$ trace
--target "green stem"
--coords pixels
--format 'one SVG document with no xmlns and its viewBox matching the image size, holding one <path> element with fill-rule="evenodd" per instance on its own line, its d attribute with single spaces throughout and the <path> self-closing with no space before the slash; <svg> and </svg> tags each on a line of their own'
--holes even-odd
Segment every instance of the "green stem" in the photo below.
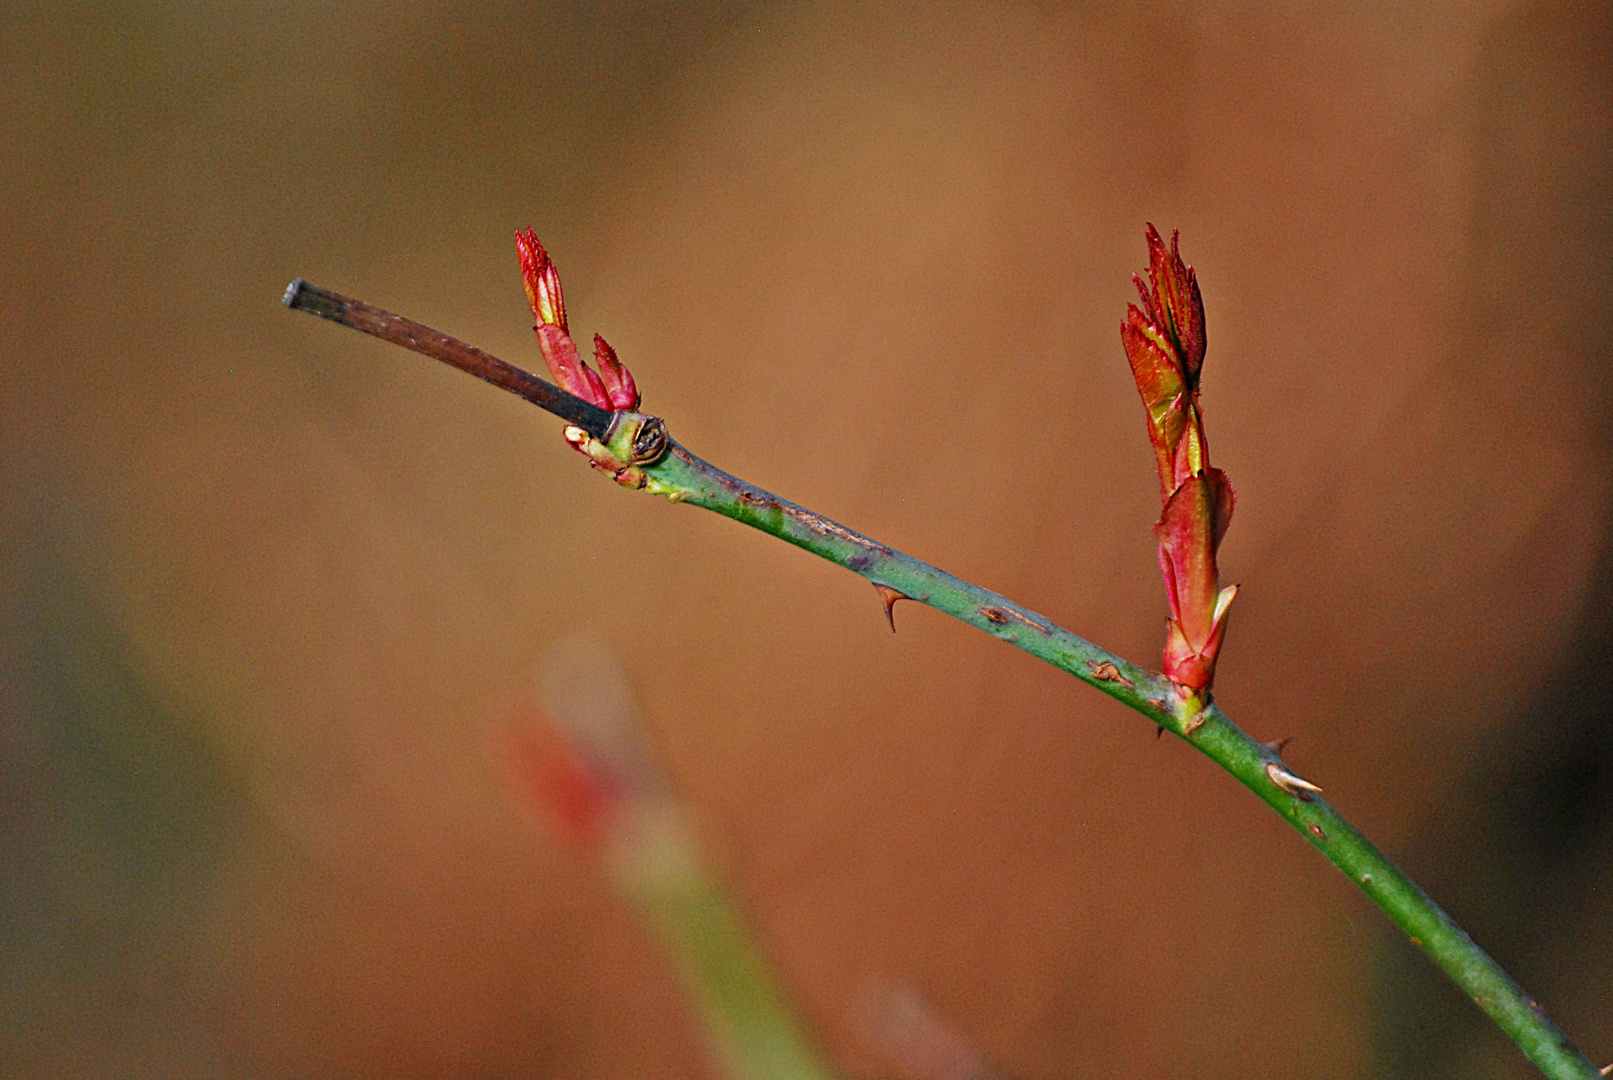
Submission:
<svg viewBox="0 0 1613 1080">
<path fill-rule="evenodd" d="M 642 470 L 647 490 L 727 516 L 807 550 L 874 582 L 891 603 L 891 592 L 928 605 L 1002 639 L 1105 692 L 1191 744 L 1260 797 L 1380 906 L 1499 1027 L 1545 1075 L 1557 1080 L 1594 1080 L 1602 1075 L 1529 995 L 1410 879 L 1334 809 L 1288 770 L 1275 750 L 1253 739 L 1214 706 L 1183 695 L 1163 676 L 1130 663 L 1009 600 L 888 547 L 725 473 L 671 441 L 663 458 Z M 628 424 L 610 442 L 620 459 L 627 460 L 637 425 Z"/>
</svg>

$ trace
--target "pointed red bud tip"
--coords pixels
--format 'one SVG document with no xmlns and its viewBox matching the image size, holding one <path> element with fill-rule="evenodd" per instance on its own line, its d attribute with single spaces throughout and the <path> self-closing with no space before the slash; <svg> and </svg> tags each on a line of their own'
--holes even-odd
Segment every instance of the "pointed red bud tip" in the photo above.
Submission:
<svg viewBox="0 0 1613 1080">
<path fill-rule="evenodd" d="M 597 333 L 594 338 L 595 344 L 595 356 L 604 388 L 609 398 L 611 408 L 617 410 L 631 410 L 637 408 L 641 399 L 634 380 L 627 368 L 621 364 L 614 349 Z"/>
<path fill-rule="evenodd" d="M 531 228 L 515 234 L 526 292 L 538 325 L 556 325 L 562 330 L 568 330 L 565 309 L 558 272 L 552 260 Z"/>
<path fill-rule="evenodd" d="M 1181 372 L 1191 387 L 1196 385 L 1207 347 L 1203 303 L 1194 270 L 1179 255 L 1179 231 L 1174 231 L 1168 253 L 1156 228 L 1150 222 L 1146 235 L 1150 256 L 1149 278 L 1152 286 L 1151 295 L 1145 297 L 1144 309 L 1150 321 L 1166 334 L 1174 347 Z M 1139 292 L 1144 291 L 1138 280 Z"/>
</svg>

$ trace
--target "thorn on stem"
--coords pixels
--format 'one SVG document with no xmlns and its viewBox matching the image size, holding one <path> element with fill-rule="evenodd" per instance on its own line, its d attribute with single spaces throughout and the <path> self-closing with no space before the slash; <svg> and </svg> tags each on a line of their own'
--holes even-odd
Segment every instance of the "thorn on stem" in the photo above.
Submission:
<svg viewBox="0 0 1613 1080">
<path fill-rule="evenodd" d="M 884 608 L 892 633 L 896 631 L 893 612 L 894 604 L 899 600 L 911 600 L 912 598 L 892 587 L 875 582 L 873 586 L 879 594 L 882 600 Z"/>
<path fill-rule="evenodd" d="M 1158 741 L 1163 735 L 1165 731 L 1164 725 L 1158 724 L 1156 732 L 1156 741 Z"/>
<path fill-rule="evenodd" d="M 1322 792 L 1321 788 L 1288 771 L 1276 762 L 1266 764 L 1265 771 L 1272 782 L 1286 792 L 1304 801 L 1311 801 L 1312 794 Z"/>
<path fill-rule="evenodd" d="M 1292 737 L 1287 736 L 1264 742 L 1263 745 L 1275 754 L 1280 756 L 1284 748 L 1292 741 Z"/>
<path fill-rule="evenodd" d="M 1603 1067 L 1599 1071 L 1600 1075 L 1605 1076 L 1613 1076 L 1613 1062 L 1608 1065 Z"/>
</svg>

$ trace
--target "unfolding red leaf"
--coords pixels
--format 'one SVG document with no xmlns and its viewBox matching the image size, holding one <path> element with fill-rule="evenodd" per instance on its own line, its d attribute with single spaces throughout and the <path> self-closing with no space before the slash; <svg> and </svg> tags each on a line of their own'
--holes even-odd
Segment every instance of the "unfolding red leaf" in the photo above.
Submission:
<svg viewBox="0 0 1613 1080">
<path fill-rule="evenodd" d="M 1186 385 L 1166 342 L 1137 307 L 1129 306 L 1127 320 L 1121 326 L 1122 339 L 1146 412 L 1150 440 L 1155 450 L 1163 500 L 1174 488 L 1172 469 L 1176 449 L 1186 422 L 1186 413 L 1181 407 Z"/>
<path fill-rule="evenodd" d="M 606 389 L 598 374 L 586 365 L 569 335 L 558 325 L 540 324 L 536 329 L 541 349 L 548 367 L 562 389 L 601 408 L 612 409 Z"/>
<path fill-rule="evenodd" d="M 1162 658 L 1166 675 L 1173 681 L 1197 693 L 1207 690 L 1213 685 L 1217 657 L 1224 640 L 1227 621 L 1225 606 L 1220 617 L 1215 619 L 1208 639 L 1200 646 L 1196 647 L 1188 641 L 1179 624 L 1172 620 L 1168 620 L 1168 635 Z M 1235 595 L 1235 588 L 1225 591 Z"/>
<path fill-rule="evenodd" d="M 1179 624 L 1173 620 L 1167 620 L 1167 641 L 1161 654 L 1165 673 L 1173 682 L 1199 693 L 1213 684 L 1213 655 L 1207 658 L 1187 640 Z"/>
<path fill-rule="evenodd" d="M 1171 611 L 1164 661 L 1166 674 L 1177 682 L 1197 690 L 1207 688 L 1213 679 L 1214 664 L 1225 630 L 1226 606 L 1236 592 L 1218 589 L 1217 549 L 1230 521 L 1234 496 L 1224 473 L 1213 468 L 1186 479 L 1171 496 L 1156 527 L 1161 567 Z"/>
<path fill-rule="evenodd" d="M 1172 491 L 1176 490 L 1185 480 L 1206 470 L 1208 461 L 1208 449 L 1196 403 L 1189 403 L 1180 410 L 1182 417 L 1182 434 L 1175 446 L 1175 456 L 1171 466 L 1170 481 Z"/>
<path fill-rule="evenodd" d="M 595 356 L 601 378 L 609 399 L 611 408 L 619 410 L 636 409 L 640 402 L 640 396 L 631 373 L 620 362 L 614 350 L 601 335 L 595 334 Z"/>
<path fill-rule="evenodd" d="M 1211 545 L 1214 509 L 1214 486 L 1206 476 L 1200 475 L 1188 479 L 1172 494 L 1155 529 L 1160 551 L 1161 568 L 1173 619 L 1180 624 L 1188 641 L 1196 649 L 1208 640 L 1217 590 L 1215 553 Z"/>
</svg>

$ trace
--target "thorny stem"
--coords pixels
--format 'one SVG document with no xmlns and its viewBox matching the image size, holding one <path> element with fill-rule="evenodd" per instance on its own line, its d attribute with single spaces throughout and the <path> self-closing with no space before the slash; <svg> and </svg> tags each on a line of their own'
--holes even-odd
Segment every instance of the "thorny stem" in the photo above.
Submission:
<svg viewBox="0 0 1613 1080">
<path fill-rule="evenodd" d="M 642 463 L 645 490 L 716 512 L 784 540 L 862 576 L 876 586 L 888 607 L 900 598 L 923 603 L 997 637 L 1099 689 L 1189 743 L 1261 798 L 1387 913 L 1430 958 L 1478 1005 L 1546 1076 L 1556 1080 L 1595 1080 L 1602 1075 L 1537 1003 L 1425 893 L 1310 786 L 1288 769 L 1275 749 L 1250 737 L 1211 702 L 1181 694 L 1164 676 L 1132 664 L 1006 598 L 897 551 L 724 472 L 669 439 L 659 461 Z M 487 354 L 416 323 L 299 281 L 286 291 L 285 303 L 448 362 L 515 393 L 589 431 L 628 461 L 636 435 L 655 418 L 627 412 L 609 414 Z"/>
</svg>

